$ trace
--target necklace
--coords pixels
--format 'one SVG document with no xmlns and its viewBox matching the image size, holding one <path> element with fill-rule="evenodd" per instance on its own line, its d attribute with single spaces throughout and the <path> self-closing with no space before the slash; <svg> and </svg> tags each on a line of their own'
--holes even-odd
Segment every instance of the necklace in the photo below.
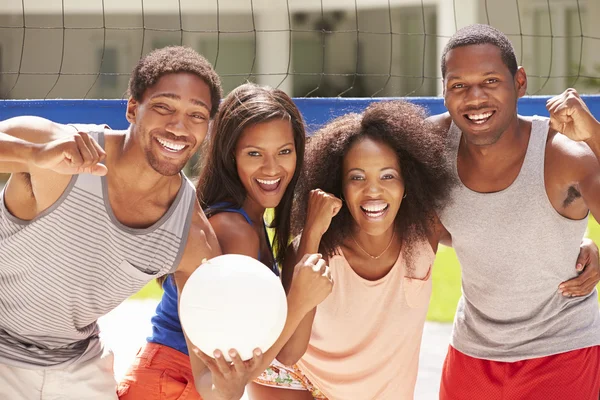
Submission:
<svg viewBox="0 0 600 400">
<path fill-rule="evenodd" d="M 373 259 L 379 259 L 390 247 L 393 241 L 395 235 L 395 231 L 394 231 L 389 243 L 388 244 L 386 248 L 380 254 L 376 256 L 374 256 L 369 253 L 360 246 L 354 237 L 352 233 L 350 234 L 353 240 L 360 250 Z"/>
</svg>

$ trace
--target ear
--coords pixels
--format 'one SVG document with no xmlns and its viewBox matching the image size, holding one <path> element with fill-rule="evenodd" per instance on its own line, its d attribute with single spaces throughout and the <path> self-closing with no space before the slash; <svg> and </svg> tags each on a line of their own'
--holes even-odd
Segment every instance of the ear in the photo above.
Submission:
<svg viewBox="0 0 600 400">
<path fill-rule="evenodd" d="M 139 104 L 136 100 L 131 97 L 130 96 L 127 103 L 126 112 L 126 117 L 127 121 L 131 124 L 135 124 L 136 122 L 137 111 Z"/>
<path fill-rule="evenodd" d="M 518 67 L 517 71 L 516 71 L 514 79 L 515 79 L 515 86 L 519 98 L 524 96 L 526 94 L 527 86 L 527 76 L 525 71 L 523 67 Z"/>
</svg>

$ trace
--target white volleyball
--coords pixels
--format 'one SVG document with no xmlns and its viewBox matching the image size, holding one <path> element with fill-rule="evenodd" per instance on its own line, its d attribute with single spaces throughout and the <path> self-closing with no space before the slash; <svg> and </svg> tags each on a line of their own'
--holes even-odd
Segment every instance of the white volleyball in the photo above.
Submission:
<svg viewBox="0 0 600 400">
<path fill-rule="evenodd" d="M 264 353 L 272 346 L 282 332 L 287 316 L 287 302 L 285 292 L 279 278 L 266 266 L 257 260 L 244 255 L 226 254 L 209 260 L 198 267 L 185 284 L 180 297 L 179 313 L 181 324 L 190 341 L 203 352 L 212 357 L 215 350 L 219 349 L 229 362 L 228 350 L 236 349 L 244 361 L 252 358 L 254 348 L 260 348 Z"/>
</svg>

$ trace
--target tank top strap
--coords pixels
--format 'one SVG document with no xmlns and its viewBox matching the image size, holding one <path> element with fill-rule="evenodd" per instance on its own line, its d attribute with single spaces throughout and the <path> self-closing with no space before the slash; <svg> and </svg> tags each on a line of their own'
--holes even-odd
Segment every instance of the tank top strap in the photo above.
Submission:
<svg viewBox="0 0 600 400">
<path fill-rule="evenodd" d="M 247 223 L 253 226 L 253 223 L 249 216 L 243 208 L 239 208 L 235 207 L 230 203 L 224 202 L 220 202 L 209 206 L 204 210 L 214 215 L 220 212 L 229 212 L 236 213 L 242 215 L 245 219 Z M 267 239 L 267 243 L 272 256 L 274 260 L 276 259 L 273 254 L 272 246 L 268 235 L 267 228 L 265 224 L 263 224 L 265 235 Z M 279 270 L 276 260 L 271 268 L 271 270 L 279 277 Z M 261 257 L 261 253 L 259 248 L 258 257 L 259 261 Z"/>
<path fill-rule="evenodd" d="M 101 199 L 103 198 L 102 177 L 89 174 L 78 174 L 75 179 L 74 186 L 84 190 L 91 195 Z M 81 124 L 68 124 L 80 132 L 85 132 L 100 145 L 101 148 L 105 149 L 104 129 L 107 127 L 103 125 Z"/>
<path fill-rule="evenodd" d="M 544 171 L 545 152 L 549 127 L 549 119 L 535 116 L 532 120 L 531 131 L 527 151 L 519 175 L 519 185 L 527 187 L 529 189 L 534 188 L 538 190 L 542 188 L 543 192 L 539 194 L 545 194 Z"/>
<path fill-rule="evenodd" d="M 449 129 L 447 137 L 448 143 L 446 148 L 447 156 L 450 162 L 450 166 L 452 173 L 456 176 L 458 176 L 457 162 L 458 152 L 459 147 L 462 136 L 462 132 L 458 126 L 452 121 Z"/>
<path fill-rule="evenodd" d="M 209 212 L 214 215 L 220 212 L 231 212 L 239 214 L 243 216 L 247 223 L 253 226 L 253 223 L 249 216 L 243 208 L 239 208 L 235 207 L 230 203 L 224 202 L 220 202 L 209 206 L 204 211 Z"/>
</svg>

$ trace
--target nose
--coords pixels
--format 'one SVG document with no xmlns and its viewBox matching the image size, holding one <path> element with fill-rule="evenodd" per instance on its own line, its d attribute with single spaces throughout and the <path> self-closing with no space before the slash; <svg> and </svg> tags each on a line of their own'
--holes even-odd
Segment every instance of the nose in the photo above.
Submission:
<svg viewBox="0 0 600 400">
<path fill-rule="evenodd" d="M 479 85 L 471 85 L 467 90 L 465 101 L 466 104 L 472 107 L 475 107 L 485 103 L 488 101 L 488 96 L 486 90 Z"/>
<path fill-rule="evenodd" d="M 378 197 L 383 191 L 383 189 L 377 180 L 376 182 L 368 183 L 366 190 L 366 195 L 369 197 L 373 198 Z"/>
<path fill-rule="evenodd" d="M 167 124 L 166 129 L 168 132 L 173 134 L 177 136 L 187 136 L 187 131 L 185 126 L 185 122 L 184 120 L 185 116 L 179 113 L 174 113 L 172 117 L 169 120 Z"/>
<path fill-rule="evenodd" d="M 264 157 L 264 161 L 262 167 L 262 173 L 268 176 L 275 176 L 279 171 L 279 165 L 275 157 L 271 156 L 272 155 L 268 155 Z"/>
</svg>

